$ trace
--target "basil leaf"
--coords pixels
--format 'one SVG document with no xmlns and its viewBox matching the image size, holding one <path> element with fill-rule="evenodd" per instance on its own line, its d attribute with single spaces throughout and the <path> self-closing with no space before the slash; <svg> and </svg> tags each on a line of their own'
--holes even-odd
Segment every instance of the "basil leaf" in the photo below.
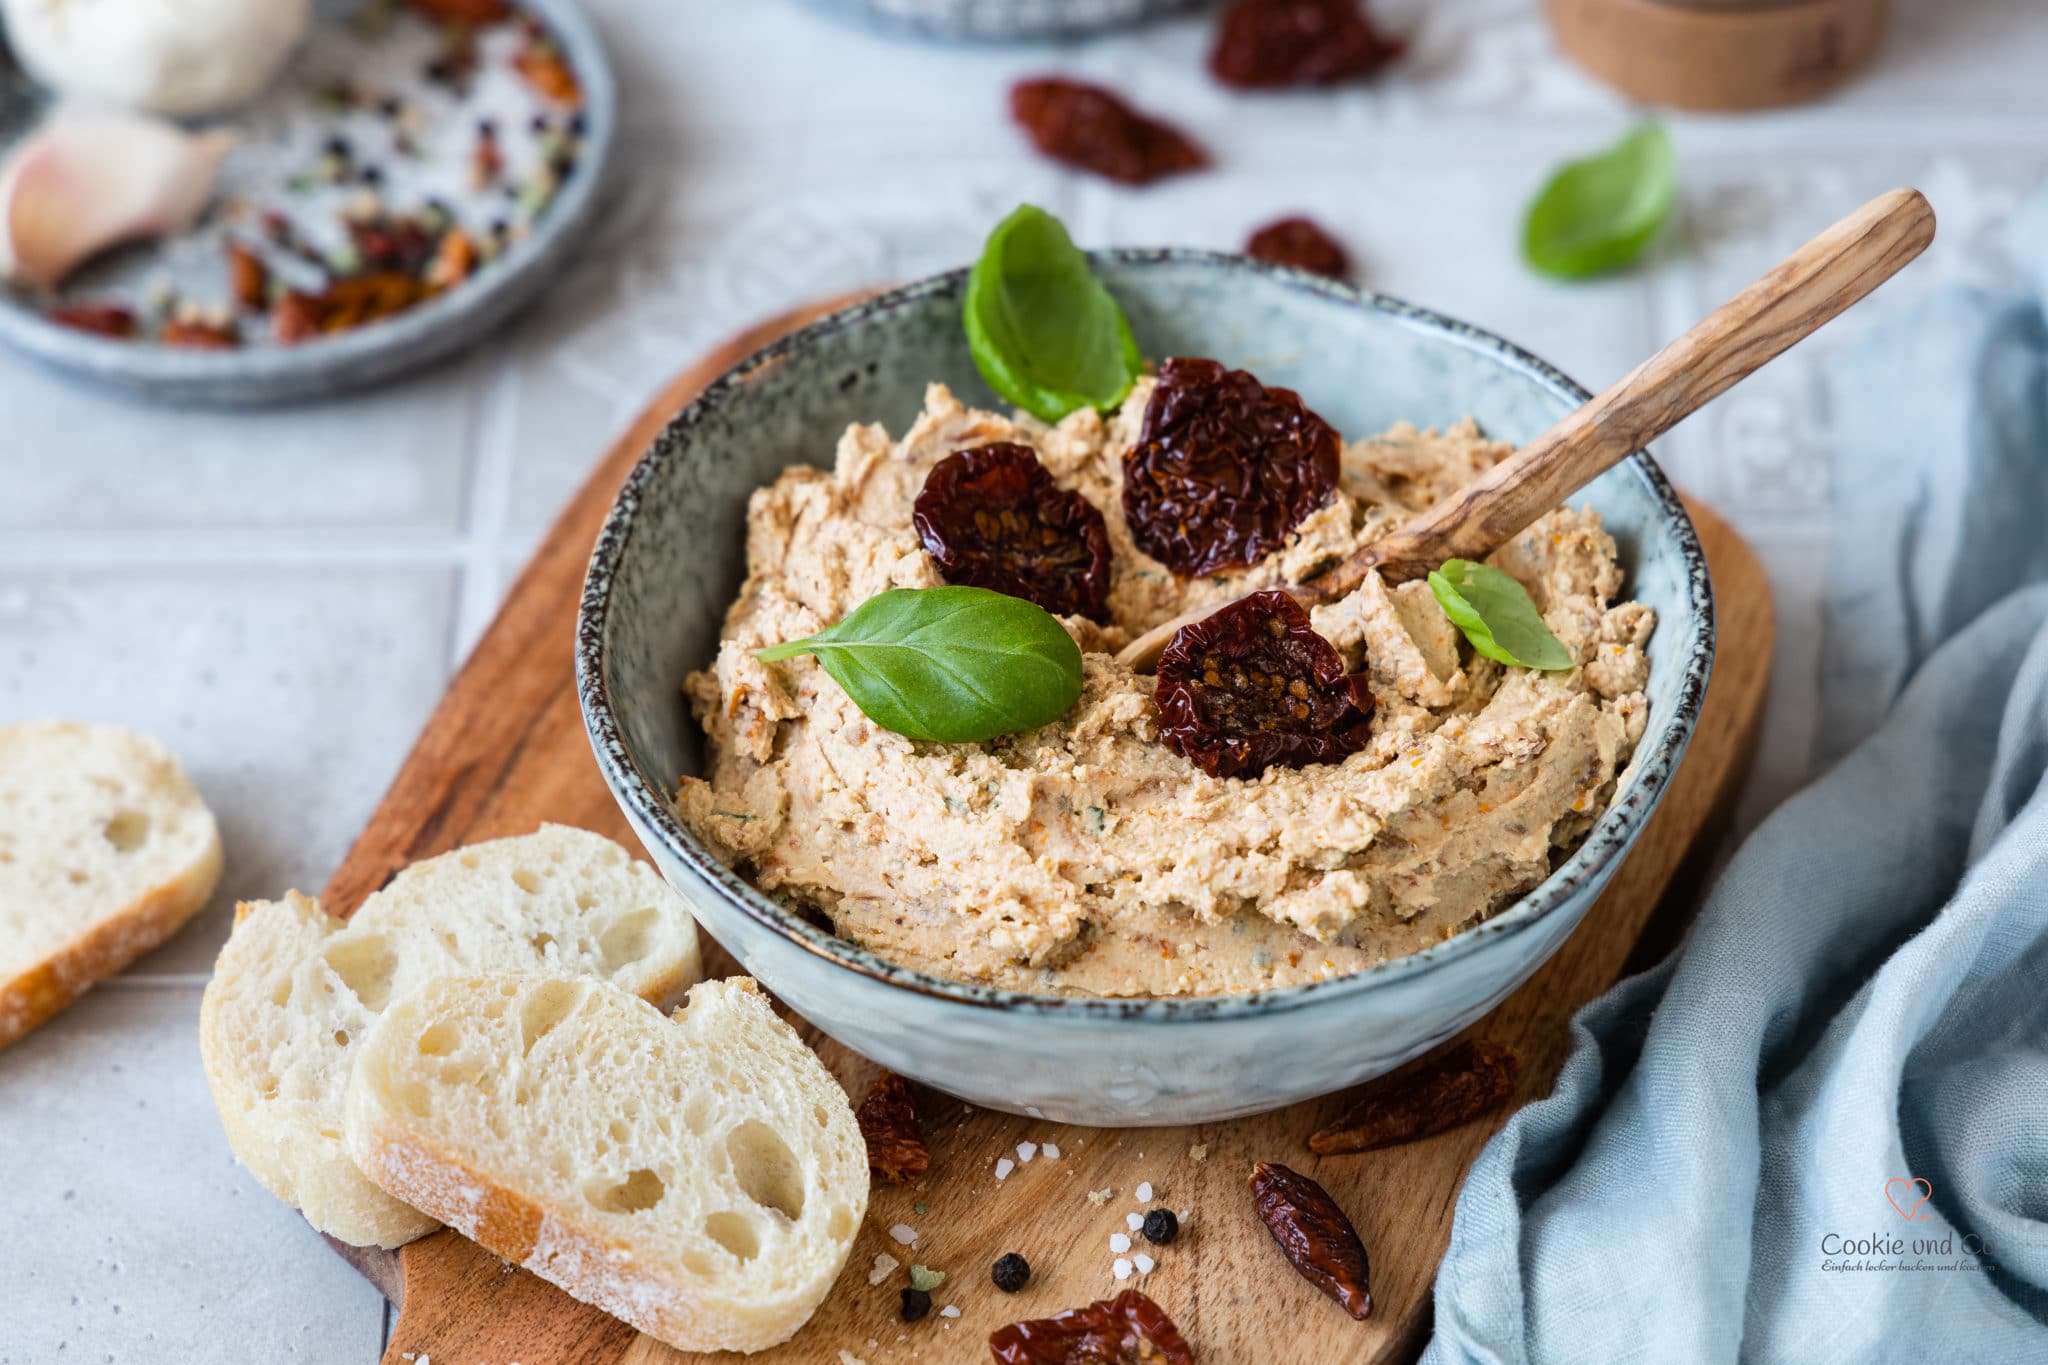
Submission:
<svg viewBox="0 0 2048 1365">
<path fill-rule="evenodd" d="M 1676 171 L 1670 141 L 1662 126 L 1652 121 L 1641 126 L 1611 148 L 1586 159 L 1569 162 L 1555 172 L 1531 204 L 1524 223 L 1522 249 L 1526 263 L 1541 273 L 1564 279 L 1584 279 L 1626 266 L 1640 255 L 1668 217 L 1675 201 Z"/>
<path fill-rule="evenodd" d="M 755 651 L 766 662 L 811 653 L 865 715 L 882 727 L 913 739 L 950 743 L 977 742 L 1051 723 L 1067 713 L 1082 689 L 1081 651 L 1056 618 L 1029 601 L 981 588 L 955 585 L 922 589 L 892 589 L 870 598 L 836 624 L 815 635 Z"/>
<path fill-rule="evenodd" d="M 1499 569 L 1462 559 L 1451 559 L 1429 575 L 1427 581 L 1444 612 L 1480 654 L 1506 664 L 1546 671 L 1569 669 L 1577 662 L 1564 644 L 1548 629 L 1529 594 L 1517 580 Z"/>
<path fill-rule="evenodd" d="M 1121 401 L 1142 369 L 1142 358 L 1121 307 L 1092 274 L 1086 258 L 1057 219 L 1029 204 L 1018 207 L 992 231 L 967 283 L 962 322 L 977 369 L 996 394 L 1051 424 L 1084 407 L 1111 408 Z"/>
</svg>

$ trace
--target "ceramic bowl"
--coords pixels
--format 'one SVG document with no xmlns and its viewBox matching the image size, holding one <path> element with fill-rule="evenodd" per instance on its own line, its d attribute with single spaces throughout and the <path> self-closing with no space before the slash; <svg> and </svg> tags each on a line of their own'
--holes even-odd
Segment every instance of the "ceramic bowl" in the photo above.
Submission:
<svg viewBox="0 0 2048 1365">
<path fill-rule="evenodd" d="M 1711 664 L 1715 629 L 1707 570 L 1695 532 L 1670 484 L 1646 454 L 1635 454 L 1573 499 L 1597 508 L 1620 544 L 1629 594 L 1656 609 L 1647 730 L 1613 802 L 1580 847 L 1542 884 L 1486 922 L 1426 950 L 1347 977 L 1250 995 L 1160 1000 L 1080 999 L 1004 992 L 932 977 L 885 961 L 784 909 L 718 861 L 676 818 L 668 798 L 678 774 L 701 771 L 702 740 L 681 695 L 683 676 L 714 657 L 723 614 L 742 579 L 747 495 L 791 463 L 829 462 L 839 433 L 851 422 L 880 421 L 900 433 L 919 410 L 927 381 L 943 380 L 970 401 L 996 405 L 975 372 L 959 326 L 963 270 L 886 293 L 826 318 L 765 349 L 713 384 L 671 422 L 627 480 L 594 548 L 575 646 L 581 705 L 602 772 L 646 848 L 710 933 L 767 987 L 828 1034 L 872 1060 L 979 1105 L 1089 1126 L 1187 1124 L 1258 1112 L 1350 1085 L 1392 1068 L 1464 1029 L 1527 978 L 1577 926 L 1638 835 L 1666 787 L 1695 724 Z M 1283 268 L 1210 252 L 1119 250 L 1092 257 L 1149 356 L 1211 355 L 1292 389 L 1349 437 L 1376 432 L 1400 418 L 1438 427 L 1470 413 L 1492 437 L 1523 442 L 1588 396 L 1549 365 L 1489 334 L 1398 301 Z"/>
<path fill-rule="evenodd" d="M 1146 19 L 1190 8 L 1197 0 L 810 0 L 814 7 L 927 37 L 980 41 L 1019 41 L 1078 35 L 1133 25 Z"/>
<path fill-rule="evenodd" d="M 618 120 L 618 90 L 604 46 L 578 0 L 521 0 L 522 7 L 545 23 L 583 85 L 585 132 L 579 143 L 578 163 L 532 231 L 460 286 L 378 323 L 291 346 L 261 345 L 232 350 L 194 350 L 108 339 L 54 323 L 29 306 L 0 290 L 0 341 L 49 366 L 84 379 L 166 402 L 241 407 L 323 399 L 409 374 L 493 336 L 564 273 L 593 224 L 613 152 Z M 0 45 L 0 150 L 41 118 L 42 102 L 31 92 Z M 348 22 L 362 9 L 359 0 L 316 0 L 316 12 L 328 23 Z"/>
</svg>

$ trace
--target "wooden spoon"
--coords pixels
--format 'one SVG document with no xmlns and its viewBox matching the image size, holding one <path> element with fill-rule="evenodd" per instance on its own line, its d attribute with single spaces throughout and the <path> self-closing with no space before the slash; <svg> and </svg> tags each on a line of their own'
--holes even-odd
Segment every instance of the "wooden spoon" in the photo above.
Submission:
<svg viewBox="0 0 2048 1365">
<path fill-rule="evenodd" d="M 1869 294 L 1927 247 L 1936 229 L 1932 208 L 1916 189 L 1898 189 L 1879 196 L 1822 232 L 1723 306 L 1611 386 L 1480 477 L 1344 560 L 1286 590 L 1307 608 L 1347 596 L 1375 569 L 1390 583 L 1418 579 L 1452 558 L 1482 559 L 1587 483 Z M 1118 653 L 1119 661 L 1140 671 L 1150 669 L 1176 631 L 1219 610 L 1211 604 L 1147 631 Z"/>
</svg>

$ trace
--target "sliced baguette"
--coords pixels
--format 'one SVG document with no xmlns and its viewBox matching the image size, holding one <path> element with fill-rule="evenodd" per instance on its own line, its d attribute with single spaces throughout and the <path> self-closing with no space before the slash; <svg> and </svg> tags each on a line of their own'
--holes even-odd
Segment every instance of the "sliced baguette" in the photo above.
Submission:
<svg viewBox="0 0 2048 1365">
<path fill-rule="evenodd" d="M 361 1169 L 385 1189 L 579 1298 L 680 1349 L 755 1351 L 785 1341 L 810 1318 L 841 1270 L 866 1211 L 869 1185 L 865 1144 L 844 1091 L 748 978 L 703 983 L 672 1019 L 622 991 L 598 984 L 505 975 L 436 980 L 386 1011 L 356 1059 L 347 1099 L 347 1142 Z"/>
<path fill-rule="evenodd" d="M 231 1147 L 255 1178 L 321 1230 L 351 1244 L 395 1246 L 434 1230 L 435 1221 L 380 1190 L 358 1171 L 342 1146 L 343 1098 L 353 1054 L 385 1005 L 439 975 L 497 970 L 602 977 L 647 1000 L 670 1005 L 702 974 L 695 926 L 680 900 L 652 870 L 602 835 L 560 826 L 544 826 L 532 835 L 480 844 L 415 864 L 367 899 L 348 922 L 329 916 L 312 899 L 293 893 L 278 902 L 243 904 L 201 1003 L 200 1044 L 208 1082 Z"/>
<path fill-rule="evenodd" d="M 0 727 L 0 1048 L 10 1044 L 104 979 L 167 939 L 206 903 L 221 877 L 222 851 L 216 822 L 168 750 L 153 739 L 111 726 L 45 723 Z"/>
</svg>

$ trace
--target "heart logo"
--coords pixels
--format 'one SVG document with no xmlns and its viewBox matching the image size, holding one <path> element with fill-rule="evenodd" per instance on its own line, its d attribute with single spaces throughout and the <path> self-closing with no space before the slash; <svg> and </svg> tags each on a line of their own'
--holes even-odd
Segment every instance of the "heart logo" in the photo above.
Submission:
<svg viewBox="0 0 2048 1365">
<path fill-rule="evenodd" d="M 1919 1212 L 1921 1206 L 1931 1198 L 1931 1184 L 1922 1177 L 1894 1177 L 1886 1181 L 1884 1189 L 1886 1200 L 1902 1218 L 1908 1221 L 1931 1221 L 1931 1214 Z M 1917 1191 L 1919 1196 L 1909 1207 L 1901 1205 L 1900 1198 L 1908 1191 Z M 1904 1187 L 1895 1194 L 1895 1187 Z"/>
</svg>

